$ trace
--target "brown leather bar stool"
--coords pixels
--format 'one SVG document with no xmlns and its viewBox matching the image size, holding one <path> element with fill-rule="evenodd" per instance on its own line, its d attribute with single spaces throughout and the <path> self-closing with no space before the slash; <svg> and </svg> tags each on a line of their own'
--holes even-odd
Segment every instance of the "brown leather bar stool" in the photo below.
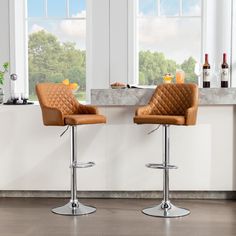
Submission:
<svg viewBox="0 0 236 236">
<path fill-rule="evenodd" d="M 156 164 L 150 163 L 146 165 L 149 168 L 160 169 L 164 169 L 163 184 L 163 200 L 161 204 L 150 208 L 144 209 L 142 212 L 147 215 L 159 217 L 170 218 L 179 217 L 187 215 L 191 212 L 186 209 L 177 207 L 172 204 L 169 199 L 169 170 L 178 168 L 176 166 L 170 165 L 170 153 L 169 149 L 170 145 L 169 134 L 169 129 L 171 125 L 180 125 L 184 126 L 195 125 L 197 116 L 198 104 L 198 89 L 197 85 L 193 84 L 163 84 L 157 87 L 151 99 L 147 105 L 143 107 L 138 108 L 136 112 L 136 116 L 134 118 L 134 123 L 139 124 L 158 124 L 163 126 L 163 157 L 164 159 L 162 164 Z"/>
<path fill-rule="evenodd" d="M 66 126 L 71 127 L 71 166 L 70 164 L 71 172 L 71 198 L 68 204 L 58 208 L 52 209 L 52 212 L 63 215 L 80 215 L 89 214 L 95 212 L 96 208 L 90 206 L 86 206 L 79 202 L 77 198 L 77 187 L 76 168 L 85 168 L 94 166 L 96 164 L 93 162 L 83 163 L 77 162 L 77 126 L 81 125 L 96 124 L 106 123 L 106 118 L 98 113 L 97 107 L 85 105 L 80 104 L 69 89 L 65 85 L 61 84 L 45 83 L 41 83 L 36 86 L 36 91 L 42 111 L 44 125 L 49 126 Z"/>
</svg>

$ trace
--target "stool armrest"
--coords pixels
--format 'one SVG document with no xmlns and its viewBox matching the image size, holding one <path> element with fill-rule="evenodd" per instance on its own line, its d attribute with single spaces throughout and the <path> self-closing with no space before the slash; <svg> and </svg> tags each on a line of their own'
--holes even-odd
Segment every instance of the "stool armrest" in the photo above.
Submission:
<svg viewBox="0 0 236 236">
<path fill-rule="evenodd" d="M 78 114 L 99 114 L 99 112 L 97 108 L 97 107 L 90 105 L 86 105 L 80 104 L 78 110 Z"/>
<path fill-rule="evenodd" d="M 148 105 L 140 107 L 137 109 L 135 114 L 137 115 L 135 116 L 145 115 L 149 115 L 151 111 L 151 107 L 148 103 Z"/>
<path fill-rule="evenodd" d="M 195 107 L 196 106 L 192 107 L 191 107 L 186 110 L 185 119 L 186 117 L 186 125 L 194 125 L 196 124 L 197 112 L 197 106 Z"/>
<path fill-rule="evenodd" d="M 64 126 L 64 117 L 62 113 L 59 109 L 55 108 L 51 108 L 44 106 L 42 106 L 43 121 L 45 126 Z"/>
</svg>

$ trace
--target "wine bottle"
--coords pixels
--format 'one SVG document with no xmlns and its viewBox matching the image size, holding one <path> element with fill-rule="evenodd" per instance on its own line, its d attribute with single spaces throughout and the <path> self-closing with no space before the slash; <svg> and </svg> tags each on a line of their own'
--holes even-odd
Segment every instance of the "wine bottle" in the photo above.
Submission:
<svg viewBox="0 0 236 236">
<path fill-rule="evenodd" d="M 221 87 L 224 88 L 228 88 L 229 74 L 229 67 L 227 63 L 227 56 L 225 52 L 223 55 L 223 62 L 221 66 Z"/>
<path fill-rule="evenodd" d="M 210 88 L 210 65 L 208 61 L 208 54 L 205 54 L 205 61 L 203 67 L 203 88 Z"/>
</svg>

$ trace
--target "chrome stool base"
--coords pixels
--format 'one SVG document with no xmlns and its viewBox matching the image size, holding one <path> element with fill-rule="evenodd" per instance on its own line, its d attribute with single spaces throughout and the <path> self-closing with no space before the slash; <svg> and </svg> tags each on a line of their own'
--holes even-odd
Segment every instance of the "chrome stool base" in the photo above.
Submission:
<svg viewBox="0 0 236 236">
<path fill-rule="evenodd" d="M 180 208 L 175 206 L 169 202 L 168 204 L 167 202 L 167 207 L 165 207 L 165 203 L 160 203 L 162 204 L 149 208 L 143 209 L 142 212 L 147 215 L 155 217 L 167 218 L 171 218 L 182 217 L 190 214 L 190 212 L 188 209 Z"/>
<path fill-rule="evenodd" d="M 73 216 L 78 216 L 90 214 L 95 212 L 96 208 L 89 206 L 84 205 L 78 201 L 77 194 L 77 168 L 86 168 L 94 166 L 95 164 L 94 162 L 90 162 L 86 163 L 77 162 L 77 127 L 75 126 L 71 126 L 71 163 L 70 167 L 71 171 L 71 198 L 69 202 L 65 205 L 57 208 L 52 209 L 52 212 L 56 214 L 62 215 Z"/>
<path fill-rule="evenodd" d="M 150 163 L 146 165 L 148 168 L 159 169 L 163 169 L 163 200 L 161 204 L 153 207 L 147 208 L 142 210 L 143 213 L 149 216 L 159 217 L 166 218 L 171 218 L 182 217 L 190 214 L 190 211 L 187 209 L 177 207 L 172 204 L 171 203 L 169 199 L 169 170 L 173 169 L 177 169 L 177 167 L 173 165 L 170 165 L 170 154 L 169 147 L 170 149 L 169 130 L 169 125 L 164 124 L 163 127 L 163 158 L 164 156 L 163 164 L 158 164 Z"/>
<path fill-rule="evenodd" d="M 76 203 L 74 207 L 72 207 L 73 202 L 70 202 L 65 205 L 57 208 L 52 209 L 52 212 L 56 214 L 62 215 L 73 216 L 78 216 L 90 214 L 96 211 L 96 208 L 91 206 L 86 206 L 79 202 Z"/>
</svg>

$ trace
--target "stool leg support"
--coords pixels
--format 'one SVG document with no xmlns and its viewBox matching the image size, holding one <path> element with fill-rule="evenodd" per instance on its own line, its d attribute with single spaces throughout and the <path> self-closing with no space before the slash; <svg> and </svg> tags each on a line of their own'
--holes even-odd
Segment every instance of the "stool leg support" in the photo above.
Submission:
<svg viewBox="0 0 236 236">
<path fill-rule="evenodd" d="M 169 170 L 168 166 L 170 165 L 170 146 L 169 125 L 163 125 L 163 164 L 164 168 L 163 179 L 163 199 L 162 203 L 156 206 L 144 209 L 142 212 L 147 215 L 156 217 L 169 218 L 173 218 L 185 216 L 191 213 L 191 212 L 187 209 L 177 207 L 172 204 L 169 199 Z"/>
<path fill-rule="evenodd" d="M 166 167 L 170 164 L 169 161 L 169 128 L 168 126 L 164 126 L 163 129 L 163 134 L 164 132 L 163 139 L 163 157 L 164 155 L 163 165 L 165 168 L 163 174 L 163 199 L 165 203 L 169 202 L 169 169 Z"/>
<path fill-rule="evenodd" d="M 86 206 L 79 202 L 77 196 L 77 170 L 76 166 L 77 160 L 77 127 L 75 126 L 71 126 L 71 166 L 70 164 L 71 172 L 71 197 L 70 202 L 65 205 L 64 206 L 52 209 L 53 213 L 62 215 L 75 216 L 84 215 L 92 213 L 96 211 L 96 208 L 90 206 Z"/>
</svg>

